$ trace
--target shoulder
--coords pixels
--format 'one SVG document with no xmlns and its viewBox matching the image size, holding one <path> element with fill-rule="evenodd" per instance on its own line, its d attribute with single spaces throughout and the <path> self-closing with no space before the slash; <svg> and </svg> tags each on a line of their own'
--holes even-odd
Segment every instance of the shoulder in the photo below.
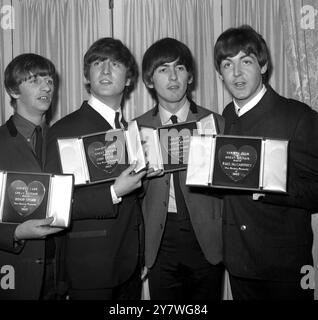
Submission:
<svg viewBox="0 0 318 320">
<path fill-rule="evenodd" d="M 294 99 L 283 97 L 273 90 L 273 94 L 275 99 L 275 111 L 281 113 L 286 119 L 295 118 L 299 118 L 307 115 L 310 116 L 315 115 L 318 113 L 317 112 L 313 110 L 310 106 L 300 101 Z"/>
<path fill-rule="evenodd" d="M 85 125 L 86 120 L 85 113 L 83 109 L 86 106 L 83 104 L 80 109 L 77 110 L 67 115 L 59 120 L 51 126 L 49 130 L 49 134 L 56 133 L 62 133 L 66 132 L 67 133 L 73 131 L 74 128 L 79 127 Z"/>
<path fill-rule="evenodd" d="M 214 118 L 219 122 L 224 122 L 224 118 L 219 114 L 208 109 L 200 106 L 196 106 L 197 108 L 198 114 L 198 118 L 200 119 L 211 114 L 213 114 Z"/>
<path fill-rule="evenodd" d="M 224 118 L 220 115 L 219 114 L 208 109 L 204 108 L 200 106 L 196 106 L 198 114 L 197 119 L 201 119 L 207 116 L 212 114 L 213 116 L 217 132 L 219 133 L 223 133 L 224 132 L 225 122 Z"/>
<path fill-rule="evenodd" d="M 222 116 L 225 117 L 229 116 L 234 113 L 234 106 L 233 102 L 230 102 L 230 103 L 226 105 L 223 111 Z"/>
<path fill-rule="evenodd" d="M 1 143 L 6 141 L 11 138 L 11 136 L 9 132 L 8 128 L 6 124 L 5 124 L 1 126 L 0 127 L 0 141 Z"/>
<path fill-rule="evenodd" d="M 212 111 L 208 109 L 198 105 L 196 105 L 197 112 L 198 114 L 198 118 L 201 118 L 206 116 L 214 112 L 212 112 Z"/>
<path fill-rule="evenodd" d="M 143 126 L 149 126 L 151 124 L 155 117 L 155 111 L 156 107 L 153 108 L 136 118 L 134 119 L 137 121 L 138 125 Z"/>
<path fill-rule="evenodd" d="M 6 124 L 2 124 L 4 125 L 0 126 L 0 134 L 2 135 L 8 133 L 8 128 Z"/>
</svg>

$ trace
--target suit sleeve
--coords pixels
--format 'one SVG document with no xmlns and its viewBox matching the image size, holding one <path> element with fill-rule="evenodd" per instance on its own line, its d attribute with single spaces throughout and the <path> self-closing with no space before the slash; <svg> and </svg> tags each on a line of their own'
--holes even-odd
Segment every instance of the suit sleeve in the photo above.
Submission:
<svg viewBox="0 0 318 320">
<path fill-rule="evenodd" d="M 318 211 L 318 115 L 315 111 L 311 110 L 309 112 L 305 112 L 300 118 L 293 137 L 290 142 L 289 149 L 289 171 L 288 178 L 287 195 L 278 195 L 268 194 L 263 198 L 263 202 L 281 205 L 303 208 L 308 210 L 314 213 Z"/>
<path fill-rule="evenodd" d="M 93 219 L 100 219 L 115 218 L 118 213 L 118 205 L 113 205 L 110 189 L 111 183 L 102 183 L 100 184 L 77 187 L 74 188 L 73 198 L 72 215 L 72 220 Z M 59 160 L 57 144 L 57 137 L 60 136 L 53 126 L 48 133 L 45 170 L 47 172 L 61 174 L 60 160 Z"/>
<path fill-rule="evenodd" d="M 24 247 L 22 246 L 18 246 L 18 247 L 14 245 L 14 236 L 15 230 L 17 226 L 16 224 L 8 224 L 0 223 L 0 250 L 6 251 L 14 253 L 18 253 Z"/>
</svg>

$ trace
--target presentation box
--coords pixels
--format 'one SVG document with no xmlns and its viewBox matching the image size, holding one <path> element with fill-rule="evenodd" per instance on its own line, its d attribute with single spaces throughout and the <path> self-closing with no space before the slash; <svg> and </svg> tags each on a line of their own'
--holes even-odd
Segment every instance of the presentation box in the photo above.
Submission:
<svg viewBox="0 0 318 320">
<path fill-rule="evenodd" d="M 142 127 L 140 129 L 140 134 L 144 152 L 148 167 L 158 171 L 160 169 L 166 172 L 171 172 L 179 170 L 184 170 L 187 168 L 187 164 L 189 151 L 190 139 L 192 136 L 204 134 L 207 135 L 215 135 L 217 132 L 215 121 L 212 113 L 208 116 L 203 118 L 196 122 L 195 121 L 166 125 L 158 128 Z"/>
<path fill-rule="evenodd" d="M 207 186 L 219 188 L 234 189 L 241 189 L 258 191 L 287 192 L 288 141 L 284 140 L 272 139 L 257 137 L 229 136 L 207 136 L 204 135 L 191 137 L 188 163 L 186 184 L 193 186 Z"/>
<path fill-rule="evenodd" d="M 137 162 L 136 173 L 146 168 L 146 161 L 142 146 L 138 127 L 136 121 L 130 121 L 127 130 L 121 129 L 114 129 L 103 132 L 99 132 L 92 134 L 68 138 L 61 138 L 57 140 L 62 172 L 66 174 L 73 174 L 75 178 L 75 185 L 83 185 L 115 180 L 121 173 L 125 169 L 129 167 L 132 163 Z"/>
<path fill-rule="evenodd" d="M 20 223 L 32 219 L 43 219 L 49 217 L 55 217 L 50 226 L 67 228 L 69 226 L 72 198 L 73 193 L 74 179 L 73 175 L 58 175 L 43 173 L 30 173 L 7 171 L 0 171 L 0 221 L 3 223 Z"/>
</svg>

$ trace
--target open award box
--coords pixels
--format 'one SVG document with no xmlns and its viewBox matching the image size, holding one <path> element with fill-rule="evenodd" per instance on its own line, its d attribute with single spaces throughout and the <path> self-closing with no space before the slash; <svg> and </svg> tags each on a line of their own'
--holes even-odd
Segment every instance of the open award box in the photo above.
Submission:
<svg viewBox="0 0 318 320">
<path fill-rule="evenodd" d="M 187 168 L 187 163 L 189 150 L 190 138 L 195 135 L 208 134 L 217 134 L 217 129 L 213 115 L 211 114 L 195 122 L 196 121 L 187 122 L 183 122 L 175 124 L 167 125 L 155 129 L 148 127 L 140 126 L 140 134 L 145 156 L 149 168 L 156 170 L 162 169 L 166 172 L 170 172 Z"/>
<path fill-rule="evenodd" d="M 186 184 L 192 186 L 207 186 L 219 188 L 253 190 L 257 191 L 286 192 L 287 184 L 288 141 L 284 140 L 272 139 L 257 137 L 229 136 L 211 136 L 204 135 L 191 137 Z"/>
<path fill-rule="evenodd" d="M 127 130 L 119 129 L 112 129 L 104 132 L 100 132 L 92 134 L 69 138 L 61 138 L 57 140 L 62 172 L 66 174 L 74 174 L 75 180 L 75 185 L 81 185 L 97 183 L 116 179 L 121 173 L 125 169 L 133 162 L 137 162 L 137 166 L 134 171 L 138 172 L 142 170 L 146 167 L 146 162 L 141 143 L 138 126 L 135 120 L 128 123 Z"/>
<path fill-rule="evenodd" d="M 73 175 L 59 175 L 44 173 L 31 173 L 7 171 L 0 171 L 0 222 L 5 223 L 21 223 L 27 220 L 34 219 L 42 219 L 50 217 L 54 217 L 53 221 L 50 225 L 54 227 L 61 227 L 65 228 L 69 226 L 74 180 Z"/>
</svg>

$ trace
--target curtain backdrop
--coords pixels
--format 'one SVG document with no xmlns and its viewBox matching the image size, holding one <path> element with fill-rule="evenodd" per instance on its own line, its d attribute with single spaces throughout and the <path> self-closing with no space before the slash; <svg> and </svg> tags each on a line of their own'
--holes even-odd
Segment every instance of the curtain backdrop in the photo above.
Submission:
<svg viewBox="0 0 318 320">
<path fill-rule="evenodd" d="M 317 59 L 318 53 L 318 15 L 315 13 L 318 9 L 318 0 L 307 0 L 305 3 L 301 0 L 285 0 L 279 1 L 282 19 L 284 26 L 284 32 L 286 36 L 285 48 L 288 58 L 288 66 L 291 71 L 288 78 L 292 93 L 293 98 L 305 102 L 318 112 L 318 63 Z M 312 226 L 314 234 L 313 257 L 314 257 L 316 290 L 315 291 L 315 299 L 318 300 L 318 274 L 317 270 L 318 264 L 318 213 L 312 216 Z"/>
<path fill-rule="evenodd" d="M 197 73 L 197 87 L 193 94 L 193 99 L 199 104 L 211 110 L 218 112 L 222 112 L 223 106 L 218 107 L 216 81 L 216 76 L 213 64 L 213 47 L 214 43 L 213 32 L 214 15 L 213 8 L 213 1 L 209 0 L 122 0 L 123 4 L 123 40 L 135 55 L 141 71 L 141 66 L 142 56 L 146 49 L 155 41 L 165 37 L 173 37 L 183 42 L 190 48 L 196 61 Z M 140 75 L 140 80 L 137 88 L 126 105 L 125 113 L 128 120 L 143 113 L 152 108 L 154 104 L 143 83 Z"/>
<path fill-rule="evenodd" d="M 236 0 L 231 3 L 232 7 L 231 14 L 232 27 L 236 27 L 243 24 L 247 24 L 251 26 L 264 37 L 271 52 L 273 67 L 273 72 L 270 83 L 276 91 L 285 96 L 290 97 L 292 96 L 292 89 L 288 84 L 288 79 L 290 76 L 290 70 L 288 70 L 287 56 L 284 47 L 287 36 L 283 29 L 281 16 L 280 13 L 280 3 L 284 1 L 270 0 Z"/>
<path fill-rule="evenodd" d="M 105 28 L 108 12 L 103 9 L 102 4 L 103 0 L 61 0 L 57 1 L 53 0 L 22 0 L 20 3 L 20 17 L 19 30 L 21 43 L 19 53 L 26 52 L 33 52 L 44 56 L 52 60 L 56 67 L 59 74 L 59 86 L 57 94 L 57 103 L 52 113 L 52 118 L 53 122 L 61 118 L 80 107 L 83 99 L 87 97 L 84 85 L 83 70 L 83 55 L 91 44 L 99 38 L 108 35 L 109 37 L 109 28 Z"/>
<path fill-rule="evenodd" d="M 285 0 L 279 2 L 284 31 L 286 40 L 285 43 L 285 48 L 288 58 L 288 69 L 293 71 L 289 75 L 289 85 L 294 98 L 306 103 L 318 112 L 318 63 L 317 61 L 318 51 L 318 20 L 317 11 L 318 13 L 318 0 Z"/>
</svg>

